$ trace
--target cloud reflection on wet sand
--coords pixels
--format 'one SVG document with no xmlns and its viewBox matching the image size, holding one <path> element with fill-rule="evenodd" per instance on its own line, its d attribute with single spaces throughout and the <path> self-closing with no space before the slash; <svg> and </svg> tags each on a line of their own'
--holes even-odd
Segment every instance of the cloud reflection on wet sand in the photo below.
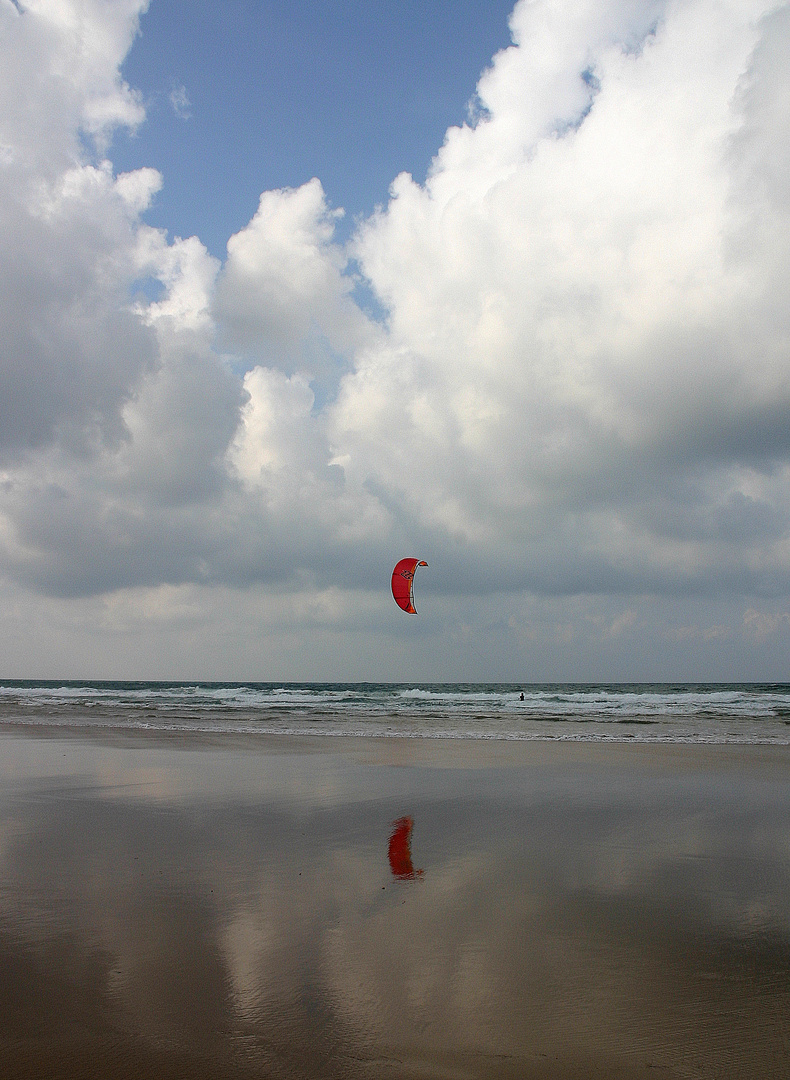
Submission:
<svg viewBox="0 0 790 1080">
<path fill-rule="evenodd" d="M 15 1077 L 67 1076 L 249 1077 L 591 1077 L 682 1076 L 779 1077 L 790 1069 L 790 800 L 786 748 L 548 748 L 540 743 L 492 752 L 472 747 L 381 750 L 336 740 L 269 744 L 258 739 L 225 748 L 139 740 L 122 745 L 67 739 L 5 738 L 0 798 L 0 1054 Z M 410 818 L 405 850 L 423 875 L 397 875 L 392 862 L 393 824 Z"/>
</svg>

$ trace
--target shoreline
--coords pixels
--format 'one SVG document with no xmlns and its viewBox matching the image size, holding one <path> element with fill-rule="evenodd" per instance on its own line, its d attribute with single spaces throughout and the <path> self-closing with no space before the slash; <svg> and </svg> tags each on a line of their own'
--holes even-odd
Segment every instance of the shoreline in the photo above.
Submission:
<svg viewBox="0 0 790 1080">
<path fill-rule="evenodd" d="M 42 722 L 4 721 L 0 724 L 0 739 L 58 740 L 134 746 L 153 746 L 237 750 L 246 748 L 257 752 L 356 753 L 377 750 L 385 757 L 384 748 L 402 743 L 416 762 L 451 756 L 488 759 L 497 764 L 511 760 L 519 762 L 534 756 L 553 753 L 581 757 L 603 755 L 606 760 L 623 753 L 637 757 L 700 755 L 747 757 L 785 758 L 790 765 L 790 741 L 680 738 L 644 739 L 603 735 L 597 737 L 533 736 L 518 737 L 420 734 L 411 733 L 367 734 L 336 732 L 284 732 L 153 727 Z"/>
<path fill-rule="evenodd" d="M 0 722 L 0 735 L 75 738 L 101 741 L 105 739 L 122 738 L 156 741 L 194 741 L 210 743 L 219 747 L 237 740 L 251 745 L 260 740 L 270 741 L 274 745 L 278 741 L 323 740 L 330 743 L 336 740 L 364 743 L 384 743 L 400 741 L 422 744 L 467 744 L 478 747 L 492 744 L 510 746 L 553 745 L 667 747 L 759 747 L 790 751 L 790 734 L 785 742 L 774 738 L 746 738 L 735 736 L 690 736 L 654 737 L 607 733 L 598 735 L 505 734 L 441 733 L 402 731 L 367 733 L 339 731 L 275 730 L 261 730 L 183 726 L 145 726 L 141 724 L 60 722 L 45 718 L 33 720 L 9 719 L 3 718 Z"/>
</svg>

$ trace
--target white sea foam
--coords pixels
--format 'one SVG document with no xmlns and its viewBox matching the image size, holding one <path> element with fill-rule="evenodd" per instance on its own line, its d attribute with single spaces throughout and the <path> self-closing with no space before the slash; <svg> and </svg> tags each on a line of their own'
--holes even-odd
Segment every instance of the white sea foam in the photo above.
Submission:
<svg viewBox="0 0 790 1080">
<path fill-rule="evenodd" d="M 745 742 L 790 744 L 790 685 L 632 685 L 582 686 L 563 684 L 533 686 L 454 684 L 421 685 L 365 684 L 213 684 L 17 682 L 0 682 L 0 726 L 14 724 L 229 733 L 315 734 L 396 737 L 491 739 L 629 740 L 653 742 Z"/>
</svg>

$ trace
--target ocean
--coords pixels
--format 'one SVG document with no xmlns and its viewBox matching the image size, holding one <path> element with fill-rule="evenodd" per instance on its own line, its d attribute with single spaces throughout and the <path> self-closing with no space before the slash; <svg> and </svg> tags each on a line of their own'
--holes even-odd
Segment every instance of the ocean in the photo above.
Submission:
<svg viewBox="0 0 790 1080">
<path fill-rule="evenodd" d="M 21 725 L 33 727 L 205 733 L 355 736 L 448 739 L 544 740 L 790 744 L 790 684 L 489 684 L 329 683 L 32 681 L 1 680 L 0 685 L 0 731 Z"/>
</svg>

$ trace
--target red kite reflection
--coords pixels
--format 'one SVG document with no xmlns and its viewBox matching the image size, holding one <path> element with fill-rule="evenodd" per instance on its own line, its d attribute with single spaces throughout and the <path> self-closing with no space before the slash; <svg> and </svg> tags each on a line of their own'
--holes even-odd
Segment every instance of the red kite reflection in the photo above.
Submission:
<svg viewBox="0 0 790 1080">
<path fill-rule="evenodd" d="M 389 839 L 388 857 L 393 876 L 401 880 L 408 880 L 422 876 L 423 870 L 415 870 L 413 866 L 410 845 L 410 839 L 413 826 L 413 818 L 406 816 L 393 822 L 393 830 Z"/>
<path fill-rule="evenodd" d="M 413 600 L 413 580 L 416 566 L 428 566 L 427 562 L 412 558 L 406 558 L 399 561 L 393 570 L 391 582 L 393 597 L 400 608 L 411 614 L 417 614 Z"/>
</svg>

